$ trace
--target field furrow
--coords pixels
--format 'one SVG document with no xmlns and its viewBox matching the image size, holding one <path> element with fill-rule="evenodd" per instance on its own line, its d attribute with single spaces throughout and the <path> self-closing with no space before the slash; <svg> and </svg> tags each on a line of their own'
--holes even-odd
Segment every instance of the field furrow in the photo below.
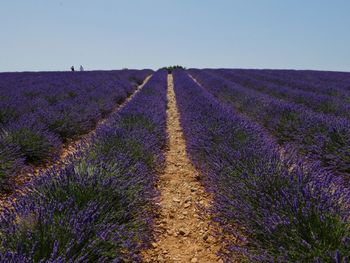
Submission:
<svg viewBox="0 0 350 263">
<path fill-rule="evenodd" d="M 213 230 L 214 224 L 210 223 L 208 216 L 204 212 L 203 208 L 208 209 L 211 203 L 211 199 L 204 189 L 199 180 L 199 174 L 193 166 L 187 156 L 186 149 L 186 145 L 179 119 L 179 115 L 174 91 L 172 75 L 168 75 L 168 95 L 167 126 L 168 140 L 167 149 L 165 153 L 165 169 L 158 182 L 158 187 L 160 192 L 159 209 L 160 216 L 157 220 L 156 229 L 156 241 L 152 244 L 152 248 L 145 252 L 145 262 L 220 262 L 219 258 L 216 253 L 219 251 L 220 245 Z M 198 206 L 203 206 L 200 210 Z"/>
<path fill-rule="evenodd" d="M 37 262 L 187 262 L 195 263 L 246 262 L 347 262 L 350 258 L 349 204 L 350 138 L 349 104 L 346 97 L 340 99 L 339 92 L 347 96 L 350 77 L 342 72 L 324 72 L 227 69 L 183 69 L 180 65 L 156 70 L 131 70 L 91 72 L 0 73 L 0 98 L 0 262 L 22 263 Z"/>
</svg>

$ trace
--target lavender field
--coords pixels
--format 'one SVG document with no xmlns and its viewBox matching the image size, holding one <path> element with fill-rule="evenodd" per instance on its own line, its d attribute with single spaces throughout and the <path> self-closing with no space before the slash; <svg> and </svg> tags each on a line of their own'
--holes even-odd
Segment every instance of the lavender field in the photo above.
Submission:
<svg viewBox="0 0 350 263">
<path fill-rule="evenodd" d="M 183 69 L 177 67 L 157 70 L 119 70 L 109 71 L 0 73 L 0 262 L 349 262 L 350 256 L 350 73 L 340 72 L 293 70 L 200 69 Z M 181 128 L 170 129 L 176 120 Z M 194 176 L 186 178 L 184 171 Z"/>
<path fill-rule="evenodd" d="M 0 189 L 5 189 L 10 187 L 11 178 L 27 165 L 38 164 L 42 163 L 49 159 L 57 158 L 59 149 L 63 143 L 73 140 L 78 136 L 88 132 L 96 125 L 97 121 L 132 94 L 136 88 L 151 71 L 110 71 L 80 72 L 76 74 L 70 74 L 70 72 L 15 73 L 0 73 L 0 161 Z"/>
</svg>

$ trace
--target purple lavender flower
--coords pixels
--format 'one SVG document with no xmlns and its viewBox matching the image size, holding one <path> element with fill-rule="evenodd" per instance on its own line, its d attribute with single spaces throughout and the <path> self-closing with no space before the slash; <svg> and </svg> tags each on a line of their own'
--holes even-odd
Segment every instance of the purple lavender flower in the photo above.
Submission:
<svg viewBox="0 0 350 263">
<path fill-rule="evenodd" d="M 58 150 L 63 143 L 76 138 L 94 128 L 99 119 L 103 118 L 136 89 L 135 80 L 138 84 L 143 81 L 147 75 L 151 74 L 152 70 L 124 70 L 122 71 L 102 71 L 80 72 L 73 74 L 69 72 L 11 73 L 0 73 L 0 121 L 1 129 L 7 131 L 1 135 L 0 157 L 2 161 L 0 171 L 0 179 L 1 189 L 6 183 L 7 179 L 18 172 L 23 166 L 23 156 L 27 165 L 41 163 L 56 156 Z"/>
<path fill-rule="evenodd" d="M 231 106 L 224 104 L 188 77 L 185 71 L 174 71 L 175 92 L 180 112 L 180 120 L 183 128 L 189 154 L 193 162 L 203 175 L 206 188 L 213 194 L 214 202 L 213 213 L 216 221 L 220 223 L 227 234 L 241 240 L 243 244 L 237 243 L 228 237 L 222 252 L 229 263 L 236 254 L 254 262 L 301 262 L 332 261 L 338 250 L 342 260 L 349 259 L 350 246 L 342 240 L 348 240 L 349 232 L 348 225 L 349 211 L 348 207 L 349 193 L 341 179 L 322 169 L 318 163 L 305 166 L 305 159 L 300 159 L 293 148 L 288 148 L 282 156 L 278 145 L 265 129 L 233 110 Z M 212 81 L 205 88 L 217 91 L 218 98 L 224 98 L 225 93 L 219 93 L 225 87 L 213 85 Z"/>
<path fill-rule="evenodd" d="M 8 209 L 1 215 L 0 224 L 1 245 L 0 250 L 0 259 L 18 262 L 141 262 L 139 251 L 151 243 L 151 232 L 154 215 L 152 211 L 153 206 L 151 202 L 156 194 L 154 186 L 157 172 L 162 165 L 164 159 L 162 151 L 166 141 L 166 71 L 158 71 L 140 93 L 120 111 L 109 117 L 106 123 L 100 126 L 87 151 L 78 152 L 64 168 L 53 168 L 26 186 L 28 191 L 27 196 L 17 196 L 13 211 Z"/>
<path fill-rule="evenodd" d="M 347 178 L 349 173 L 350 161 L 349 157 L 350 151 L 350 122 L 346 119 L 320 113 L 316 113 L 303 106 L 277 99 L 253 90 L 248 89 L 236 83 L 223 78 L 213 70 L 204 70 L 202 71 L 193 69 L 189 71 L 205 88 L 223 103 L 231 107 L 244 114 L 266 128 L 278 141 L 282 145 L 292 145 L 308 158 L 321 162 L 322 166 L 330 170 L 334 173 L 342 175 Z"/>
</svg>

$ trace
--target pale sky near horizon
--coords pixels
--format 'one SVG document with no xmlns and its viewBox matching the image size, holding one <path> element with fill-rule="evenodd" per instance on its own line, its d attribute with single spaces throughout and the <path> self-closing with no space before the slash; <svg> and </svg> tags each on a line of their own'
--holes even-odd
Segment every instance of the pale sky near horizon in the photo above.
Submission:
<svg viewBox="0 0 350 263">
<path fill-rule="evenodd" d="M 81 64 L 87 69 L 151 68 L 156 69 L 163 66 L 178 64 L 188 67 L 267 68 L 309 69 L 350 71 L 350 1 L 344 0 L 177 0 L 49 0 L 0 0 L 0 72 L 9 71 L 37 71 L 68 70 L 73 64 L 76 68 Z"/>
</svg>

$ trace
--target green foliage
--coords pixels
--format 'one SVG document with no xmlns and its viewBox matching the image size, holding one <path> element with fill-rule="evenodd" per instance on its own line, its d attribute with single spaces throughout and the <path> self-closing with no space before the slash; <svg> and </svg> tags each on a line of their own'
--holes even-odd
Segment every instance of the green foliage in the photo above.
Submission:
<svg viewBox="0 0 350 263">
<path fill-rule="evenodd" d="M 13 170 L 15 170 L 15 166 L 16 166 L 15 160 L 9 158 L 5 151 L 4 152 L 0 151 L 0 189 L 4 187 L 7 182 L 9 175 L 9 173 Z"/>
<path fill-rule="evenodd" d="M 7 107 L 5 108 L 0 108 L 0 124 L 4 124 L 9 122 L 17 118 L 19 114 L 17 112 L 14 108 Z"/>
<path fill-rule="evenodd" d="M 74 98 L 78 96 L 78 94 L 74 91 L 69 91 L 68 90 L 67 95 L 69 98 Z"/>
<path fill-rule="evenodd" d="M 281 118 L 279 120 L 275 133 L 278 138 L 280 143 L 282 143 L 293 140 L 293 135 L 294 135 L 299 123 L 299 118 L 298 113 L 290 111 L 285 111 L 281 114 Z"/>
<path fill-rule="evenodd" d="M 335 102 L 327 101 L 329 102 L 325 102 L 321 105 L 320 110 L 321 112 L 328 113 L 333 114 L 331 113 L 336 113 L 338 108 L 336 104 L 333 103 Z"/>
<path fill-rule="evenodd" d="M 54 105 L 58 102 L 60 98 L 57 97 L 57 95 L 54 95 L 50 96 L 45 96 L 45 98 L 49 104 L 50 105 Z"/>
<path fill-rule="evenodd" d="M 58 116 L 53 119 L 50 119 L 48 125 L 49 130 L 59 135 L 61 139 L 65 142 L 69 139 L 75 138 L 75 136 L 82 134 L 86 131 L 83 126 L 79 123 L 77 118 L 74 118 L 74 116 L 65 115 L 61 114 L 63 115 Z"/>
<path fill-rule="evenodd" d="M 35 163 L 39 163 L 48 158 L 55 149 L 48 139 L 41 134 L 34 131 L 30 128 L 23 127 L 14 131 L 9 133 L 5 140 L 13 144 L 18 146 L 21 152 L 24 156 L 27 162 Z"/>
<path fill-rule="evenodd" d="M 169 66 L 161 68 L 162 69 L 163 69 L 167 70 L 169 74 L 174 70 L 177 69 L 186 69 L 186 68 L 180 65 L 172 65 L 174 66 Z"/>
<path fill-rule="evenodd" d="M 146 117 L 140 114 L 130 114 L 124 116 L 121 122 L 121 126 L 130 130 L 133 129 L 137 128 L 140 129 L 146 129 L 151 132 L 153 132 L 155 131 L 155 127 L 150 120 Z"/>
<path fill-rule="evenodd" d="M 24 90 L 23 93 L 24 96 L 28 98 L 33 99 L 40 96 L 40 92 L 32 90 Z"/>
<path fill-rule="evenodd" d="M 299 211 L 298 222 L 293 222 L 294 218 L 288 218 L 293 224 L 281 224 L 267 237 L 265 232 L 263 235 L 254 237 L 259 240 L 268 251 L 277 258 L 285 254 L 280 250 L 280 246 L 282 243 L 287 252 L 288 258 L 294 262 L 311 262 L 316 258 L 320 258 L 322 262 L 328 262 L 330 259 L 328 252 L 337 250 L 342 253 L 346 254 L 349 248 L 346 243 L 342 242 L 342 238 L 349 232 L 349 225 L 345 224 L 340 218 L 333 215 L 324 214 L 321 221 L 318 210 L 313 214 L 302 215 L 302 211 Z"/>
<path fill-rule="evenodd" d="M 55 244 L 58 244 L 56 254 L 74 255 L 75 260 L 83 252 L 90 249 L 90 261 L 97 262 L 99 253 L 97 247 L 106 252 L 105 256 L 111 258 L 118 256 L 123 240 L 119 242 L 111 242 L 97 237 L 97 233 L 102 229 L 106 230 L 106 235 L 113 235 L 118 234 L 108 230 L 109 226 L 117 224 L 132 229 L 145 227 L 134 217 L 135 211 L 130 210 L 130 205 L 140 193 L 140 189 L 133 186 L 122 186 L 117 183 L 116 178 L 120 178 L 117 170 L 106 170 L 83 160 L 74 165 L 74 169 L 67 169 L 66 174 L 53 176 L 47 184 L 38 187 L 34 194 L 39 198 L 44 197 L 52 202 L 43 202 L 44 207 L 40 208 L 36 213 L 28 214 L 17 219 L 18 230 L 8 238 L 7 248 L 16 248 L 19 239 L 22 246 L 21 250 L 30 253 L 33 244 L 32 239 L 37 240 L 33 262 L 40 262 L 40 260 L 50 258 L 55 249 Z M 75 232 L 77 227 L 85 229 L 78 242 L 70 243 L 77 238 Z M 51 217 L 41 215 L 40 210 L 50 211 Z M 126 198 L 125 192 L 130 192 L 129 198 Z M 95 248 L 87 246 L 93 242 Z M 85 216 L 87 224 L 83 224 Z"/>
</svg>

